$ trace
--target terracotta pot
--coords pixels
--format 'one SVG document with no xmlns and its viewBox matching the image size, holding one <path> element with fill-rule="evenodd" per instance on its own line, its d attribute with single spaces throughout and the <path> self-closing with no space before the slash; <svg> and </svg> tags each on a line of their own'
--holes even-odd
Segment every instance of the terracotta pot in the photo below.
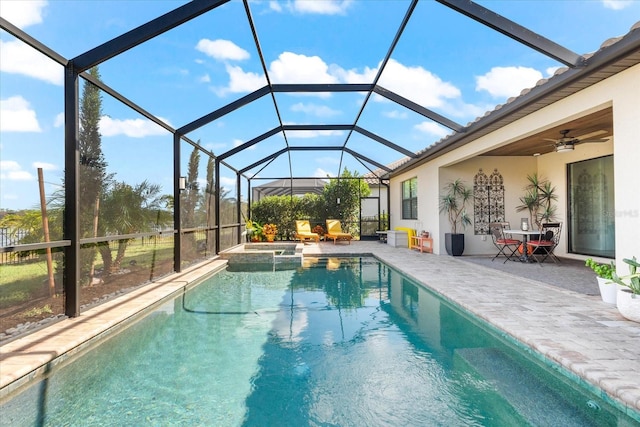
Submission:
<svg viewBox="0 0 640 427">
<path fill-rule="evenodd" d="M 617 306 L 618 310 L 622 316 L 629 320 L 640 323 L 640 295 L 634 294 L 629 290 L 624 288 L 619 288 L 617 294 Z"/>
</svg>

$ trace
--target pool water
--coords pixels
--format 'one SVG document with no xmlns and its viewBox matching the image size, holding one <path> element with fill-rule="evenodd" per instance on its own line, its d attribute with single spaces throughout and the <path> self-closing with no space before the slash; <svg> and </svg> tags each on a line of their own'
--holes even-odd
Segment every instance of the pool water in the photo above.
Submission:
<svg viewBox="0 0 640 427">
<path fill-rule="evenodd" d="M 69 363 L 56 367 L 49 375 L 0 405 L 0 426 L 120 425 L 251 426 L 583 426 L 635 425 L 631 419 L 529 355 L 408 278 L 372 258 L 337 258 L 306 260 L 303 269 L 268 272 L 220 272 Z"/>
</svg>

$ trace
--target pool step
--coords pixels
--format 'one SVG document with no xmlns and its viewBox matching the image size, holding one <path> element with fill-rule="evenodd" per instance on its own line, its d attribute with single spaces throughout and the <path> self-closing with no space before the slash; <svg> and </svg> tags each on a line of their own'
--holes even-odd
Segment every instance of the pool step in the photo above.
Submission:
<svg viewBox="0 0 640 427">
<path fill-rule="evenodd" d="M 603 417 L 608 417 L 607 413 L 599 413 L 595 410 L 588 407 L 588 398 L 577 393 L 571 396 L 560 395 L 554 392 L 550 386 L 527 367 L 517 361 L 498 348 L 465 348 L 455 350 L 455 359 L 463 363 L 485 380 L 489 382 L 495 391 L 523 418 L 532 425 L 539 426 L 561 426 L 565 427 L 574 426 L 579 427 L 603 425 Z"/>
</svg>

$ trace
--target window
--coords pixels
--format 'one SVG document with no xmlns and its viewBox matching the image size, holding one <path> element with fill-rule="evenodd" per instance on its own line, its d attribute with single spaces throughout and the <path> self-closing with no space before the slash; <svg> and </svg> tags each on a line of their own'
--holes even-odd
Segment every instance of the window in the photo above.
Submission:
<svg viewBox="0 0 640 427">
<path fill-rule="evenodd" d="M 417 219 L 417 178 L 414 177 L 406 181 L 402 182 L 402 219 Z"/>
</svg>

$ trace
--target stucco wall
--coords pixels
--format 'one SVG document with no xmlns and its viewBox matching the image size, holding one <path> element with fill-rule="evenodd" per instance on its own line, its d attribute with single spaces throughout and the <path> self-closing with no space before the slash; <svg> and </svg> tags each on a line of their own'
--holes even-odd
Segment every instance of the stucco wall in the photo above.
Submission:
<svg viewBox="0 0 640 427">
<path fill-rule="evenodd" d="M 440 190 L 449 180 L 461 178 L 471 185 L 473 177 L 481 167 L 488 175 L 497 167 L 505 179 L 505 203 L 506 217 L 513 225 L 517 225 L 520 217 L 525 216 L 514 211 L 527 183 L 526 174 L 537 172 L 539 176 L 549 179 L 555 187 L 558 195 L 557 212 L 558 218 L 566 224 L 567 204 L 567 163 L 603 156 L 614 152 L 616 216 L 616 256 L 619 266 L 623 257 L 640 256 L 640 191 L 636 180 L 640 157 L 640 84 L 640 64 L 540 110 L 511 124 L 410 171 L 391 178 L 391 225 L 425 229 L 433 233 L 435 253 L 444 253 L 444 233 L 450 229 L 447 219 L 438 213 L 438 195 Z M 581 144 L 571 153 L 551 153 L 536 157 L 511 157 L 505 158 L 483 157 L 479 154 L 568 121 L 605 108 L 613 106 L 614 136 L 612 142 L 601 144 Z M 401 182 L 415 176 L 418 182 L 418 221 L 401 219 Z M 473 235 L 473 229 L 469 226 L 465 232 L 465 255 L 492 253 L 493 249 L 489 241 Z M 567 254 L 567 236 L 565 228 L 558 251 L 560 255 L 584 259 L 584 256 Z"/>
</svg>

